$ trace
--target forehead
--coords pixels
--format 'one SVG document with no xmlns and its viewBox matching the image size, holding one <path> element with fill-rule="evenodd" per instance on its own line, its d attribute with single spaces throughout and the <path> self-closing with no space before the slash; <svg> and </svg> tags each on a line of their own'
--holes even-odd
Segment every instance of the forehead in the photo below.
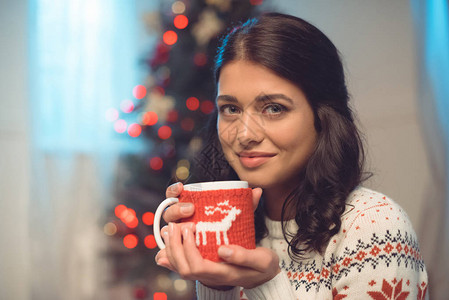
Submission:
<svg viewBox="0 0 449 300">
<path fill-rule="evenodd" d="M 228 95 L 236 97 L 240 101 L 252 101 L 261 95 L 282 94 L 290 98 L 305 98 L 302 90 L 293 83 L 285 78 L 281 77 L 271 70 L 259 64 L 247 61 L 240 60 L 238 61 L 233 61 L 223 66 L 219 77 L 217 91 L 217 100 L 223 99 L 222 95 Z"/>
</svg>

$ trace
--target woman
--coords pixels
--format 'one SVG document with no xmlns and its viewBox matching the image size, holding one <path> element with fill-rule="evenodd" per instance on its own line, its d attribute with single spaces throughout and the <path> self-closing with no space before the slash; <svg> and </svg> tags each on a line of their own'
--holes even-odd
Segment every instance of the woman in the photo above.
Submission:
<svg viewBox="0 0 449 300">
<path fill-rule="evenodd" d="M 208 158 L 217 161 L 224 156 L 226 163 L 211 174 L 206 180 L 238 179 L 248 181 L 253 190 L 258 247 L 252 251 L 233 245 L 219 247 L 218 255 L 228 263 L 216 263 L 202 259 L 194 243 L 194 229 L 192 225 L 174 222 L 193 213 L 193 207 L 178 204 L 168 208 L 163 217 L 170 225 L 162 230 L 167 247 L 156 255 L 156 261 L 160 265 L 180 273 L 183 278 L 197 280 L 198 299 L 238 299 L 242 295 L 251 299 L 419 299 L 424 298 L 427 286 L 427 274 L 418 248 L 416 236 L 406 215 L 396 203 L 381 194 L 359 186 L 363 179 L 363 146 L 349 106 L 343 68 L 336 48 L 322 32 L 303 20 L 292 16 L 270 13 L 249 21 L 233 30 L 223 39 L 216 58 L 217 105 L 218 111 L 210 136 L 211 146 L 207 153 Z M 182 183 L 167 188 L 167 197 L 176 197 L 182 190 Z"/>
</svg>

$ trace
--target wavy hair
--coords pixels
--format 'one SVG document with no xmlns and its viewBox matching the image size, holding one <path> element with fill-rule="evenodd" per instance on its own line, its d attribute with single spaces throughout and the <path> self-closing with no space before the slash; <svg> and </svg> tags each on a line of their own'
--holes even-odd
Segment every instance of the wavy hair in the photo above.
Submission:
<svg viewBox="0 0 449 300">
<path fill-rule="evenodd" d="M 340 231 L 341 219 L 349 193 L 362 182 L 364 157 L 363 143 L 348 103 L 349 97 L 345 81 L 344 71 L 338 51 L 331 41 L 318 29 L 302 19 L 292 16 L 276 13 L 268 13 L 233 28 L 223 37 L 216 56 L 214 74 L 217 83 L 223 66 L 232 61 L 239 60 L 246 60 L 262 65 L 298 86 L 304 93 L 313 110 L 315 119 L 314 125 L 318 134 L 315 149 L 297 179 L 297 186 L 285 200 L 282 209 L 282 226 L 285 239 L 289 242 L 289 253 L 292 259 L 302 257 L 309 251 L 322 252 L 332 236 Z M 210 121 L 206 137 L 207 143 L 196 159 L 198 170 L 203 180 L 219 180 L 238 179 L 237 175 L 227 163 L 222 152 L 216 128 L 217 113 Z M 268 234 L 264 222 L 263 204 L 256 211 L 256 237 L 258 241 Z M 296 232 L 288 232 L 285 220 L 294 219 L 300 229 Z"/>
</svg>

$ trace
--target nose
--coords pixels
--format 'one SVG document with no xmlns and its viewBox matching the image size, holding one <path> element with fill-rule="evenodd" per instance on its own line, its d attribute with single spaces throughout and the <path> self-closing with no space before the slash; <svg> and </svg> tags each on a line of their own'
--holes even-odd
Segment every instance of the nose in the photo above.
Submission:
<svg viewBox="0 0 449 300">
<path fill-rule="evenodd" d="M 264 129 L 261 122 L 257 116 L 258 115 L 252 115 L 246 111 L 242 116 L 239 122 L 237 134 L 237 140 L 243 147 L 247 148 L 253 144 L 257 144 L 263 141 L 264 135 L 263 136 Z"/>
</svg>

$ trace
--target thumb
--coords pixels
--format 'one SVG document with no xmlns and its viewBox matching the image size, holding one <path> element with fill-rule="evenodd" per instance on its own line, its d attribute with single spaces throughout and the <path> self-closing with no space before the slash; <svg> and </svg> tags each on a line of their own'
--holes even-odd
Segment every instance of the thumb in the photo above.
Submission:
<svg viewBox="0 0 449 300">
<path fill-rule="evenodd" d="M 261 196 L 263 192 L 264 191 L 260 188 L 256 188 L 252 189 L 252 196 L 253 206 L 253 210 L 257 210 L 256 209 L 260 200 Z"/>
</svg>

